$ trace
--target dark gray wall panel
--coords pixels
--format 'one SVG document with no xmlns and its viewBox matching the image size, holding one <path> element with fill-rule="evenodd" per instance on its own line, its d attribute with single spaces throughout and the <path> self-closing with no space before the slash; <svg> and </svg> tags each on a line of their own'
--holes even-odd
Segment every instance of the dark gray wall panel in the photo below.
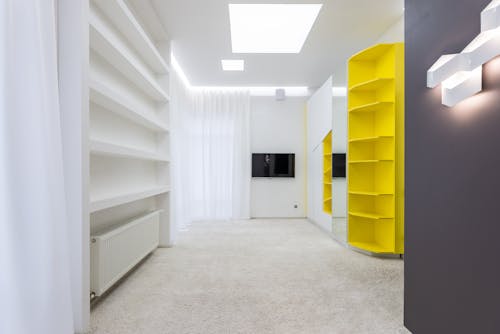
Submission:
<svg viewBox="0 0 500 334">
<path fill-rule="evenodd" d="M 441 105 L 440 88 L 426 89 L 426 71 L 442 54 L 459 52 L 480 32 L 480 12 L 491 0 L 406 0 L 405 11 L 406 37 L 406 176 L 405 315 L 405 325 L 415 334 L 500 333 L 500 58 L 496 58 L 484 67 L 483 92 L 453 108 Z"/>
</svg>

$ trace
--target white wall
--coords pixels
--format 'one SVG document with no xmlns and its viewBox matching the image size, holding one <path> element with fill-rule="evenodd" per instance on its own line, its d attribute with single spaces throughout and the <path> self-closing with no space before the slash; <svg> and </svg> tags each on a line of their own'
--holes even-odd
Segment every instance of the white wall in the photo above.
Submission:
<svg viewBox="0 0 500 334">
<path fill-rule="evenodd" d="M 332 78 L 330 77 L 310 98 L 307 102 L 307 108 L 308 112 L 307 121 L 307 147 L 308 151 L 312 151 L 317 145 L 321 144 L 323 139 L 331 129 L 332 119 Z"/>
<path fill-rule="evenodd" d="M 251 217 L 255 218 L 290 217 L 306 217 L 306 149 L 305 98 L 288 98 L 284 101 L 276 101 L 274 97 L 251 97 L 251 153 L 295 153 L 295 178 L 252 178 L 251 187 Z"/>
<path fill-rule="evenodd" d="M 402 15 L 398 21 L 397 21 L 386 30 L 379 38 L 376 42 L 375 44 L 378 43 L 390 43 L 403 42 L 404 40 L 404 15 Z"/>
<path fill-rule="evenodd" d="M 347 153 L 347 97 L 333 97 L 333 113 L 332 136 L 332 149 L 333 153 Z M 346 217 L 347 205 L 347 191 L 346 178 L 333 178 L 332 183 L 332 213 L 334 218 L 341 218 Z"/>
<path fill-rule="evenodd" d="M 330 233 L 332 229 L 332 217 L 323 211 L 323 151 L 322 142 L 324 138 L 332 128 L 333 116 L 332 107 L 333 109 L 332 90 L 332 78 L 330 77 L 311 97 L 307 103 L 307 168 L 307 192 L 308 204 L 307 217 Z"/>
</svg>

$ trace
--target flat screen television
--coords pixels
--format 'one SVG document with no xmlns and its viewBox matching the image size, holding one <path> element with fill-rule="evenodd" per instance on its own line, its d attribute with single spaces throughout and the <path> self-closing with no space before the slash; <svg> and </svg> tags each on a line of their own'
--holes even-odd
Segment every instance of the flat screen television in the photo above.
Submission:
<svg viewBox="0 0 500 334">
<path fill-rule="evenodd" d="M 252 153 L 252 177 L 294 177 L 295 171 L 295 154 L 293 153 L 277 154 L 279 153 Z"/>
<path fill-rule="evenodd" d="M 344 153 L 333 153 L 332 156 L 332 177 L 336 178 L 345 178 L 346 176 L 346 154 Z"/>
</svg>

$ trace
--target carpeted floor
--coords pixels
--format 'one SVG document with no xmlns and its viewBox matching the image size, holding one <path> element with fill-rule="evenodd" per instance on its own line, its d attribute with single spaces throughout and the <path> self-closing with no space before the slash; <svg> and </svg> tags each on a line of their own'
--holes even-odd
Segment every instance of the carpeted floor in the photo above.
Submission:
<svg viewBox="0 0 500 334">
<path fill-rule="evenodd" d="M 377 259 L 343 248 L 313 225 L 305 220 L 288 220 L 284 219 L 197 223 L 181 234 L 178 243 L 174 248 L 158 250 L 94 307 L 91 313 L 91 333 L 178 334 L 234 334 L 238 333 L 259 334 L 275 333 L 282 334 L 337 334 L 376 334 L 409 333 L 403 327 L 403 262 L 398 259 Z"/>
</svg>

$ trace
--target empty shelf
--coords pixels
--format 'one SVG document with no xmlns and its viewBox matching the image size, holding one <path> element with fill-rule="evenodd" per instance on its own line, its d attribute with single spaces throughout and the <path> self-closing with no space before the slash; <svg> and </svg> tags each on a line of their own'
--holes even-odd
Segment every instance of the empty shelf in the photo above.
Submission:
<svg viewBox="0 0 500 334">
<path fill-rule="evenodd" d="M 350 91 L 366 91 L 377 90 L 384 87 L 388 84 L 394 82 L 394 78 L 374 78 L 376 79 L 369 80 L 355 85 L 350 88 Z"/>
<path fill-rule="evenodd" d="M 169 68 L 165 61 L 161 56 L 156 47 L 140 24 L 136 19 L 128 7 L 123 0 L 100 0 L 94 2 L 106 15 L 113 23 L 120 32 L 124 35 L 134 48 L 136 52 L 140 54 L 141 57 L 154 72 L 160 74 L 164 74 L 169 73 Z"/>
<path fill-rule="evenodd" d="M 170 100 L 168 96 L 159 85 L 156 79 L 133 53 L 129 50 L 125 44 L 102 20 L 94 11 L 91 10 L 89 20 L 90 25 L 89 29 L 90 47 L 94 50 L 110 63 L 116 69 L 126 77 L 148 96 L 157 101 L 166 102 Z"/>
<path fill-rule="evenodd" d="M 349 191 L 349 194 L 354 195 L 374 196 L 392 196 L 393 194 L 394 193 L 378 192 L 360 191 Z"/>
<path fill-rule="evenodd" d="M 371 103 L 355 107 L 349 108 L 349 112 L 353 113 L 360 112 L 369 112 L 381 110 L 386 110 L 393 107 L 394 106 L 394 102 L 373 102 L 375 103 Z"/>
<path fill-rule="evenodd" d="M 127 102 L 125 98 L 121 96 L 110 88 L 94 79 L 91 79 L 89 85 L 89 90 L 90 100 L 106 109 L 145 127 L 158 132 L 168 132 L 168 127 L 159 120 L 139 110 L 139 108 Z"/>
<path fill-rule="evenodd" d="M 394 250 L 385 246 L 383 246 L 373 242 L 352 242 L 352 241 L 348 243 L 353 247 L 363 250 L 372 252 L 377 253 L 392 253 L 395 251 Z"/>
<path fill-rule="evenodd" d="M 373 219 L 377 220 L 382 219 L 392 219 L 395 217 L 383 215 L 380 214 L 363 212 L 349 211 L 349 215 L 365 218 Z"/>
<path fill-rule="evenodd" d="M 90 152 L 94 154 L 112 156 L 130 158 L 163 162 L 167 162 L 168 159 L 160 156 L 156 153 L 144 151 L 133 148 L 127 147 L 106 142 L 95 139 L 90 139 Z"/>
<path fill-rule="evenodd" d="M 387 159 L 384 159 L 380 160 L 353 160 L 348 162 L 351 164 L 356 164 L 371 163 L 388 162 L 392 162 L 395 160 Z"/>
<path fill-rule="evenodd" d="M 358 143 L 369 142 L 373 142 L 385 139 L 392 139 L 395 137 L 393 136 L 375 136 L 371 137 L 360 138 L 350 139 L 349 142 L 352 143 Z"/>
<path fill-rule="evenodd" d="M 91 198 L 90 203 L 90 212 L 94 212 L 132 202 L 165 193 L 171 189 L 167 186 L 157 186 L 131 192 L 114 194 L 96 198 Z"/>
<path fill-rule="evenodd" d="M 356 54 L 351 57 L 351 61 L 372 61 L 377 60 L 389 51 L 395 47 L 391 44 L 378 44 L 373 47 L 363 50 Z"/>
</svg>

